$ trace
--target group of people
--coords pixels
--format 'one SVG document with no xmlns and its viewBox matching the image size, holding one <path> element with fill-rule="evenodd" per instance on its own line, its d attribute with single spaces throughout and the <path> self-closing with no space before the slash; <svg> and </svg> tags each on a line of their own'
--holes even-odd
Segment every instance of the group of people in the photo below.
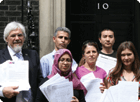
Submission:
<svg viewBox="0 0 140 102">
<path fill-rule="evenodd" d="M 42 57 L 40 60 L 36 51 L 27 49 L 23 49 L 23 45 L 26 38 L 26 35 L 25 28 L 21 23 L 13 21 L 13 22 L 8 23 L 4 30 L 4 33 L 3 38 L 7 44 L 7 48 L 0 50 L 0 64 L 4 63 L 7 60 L 19 61 L 20 60 L 28 60 L 29 62 L 29 83 L 31 87 L 32 88 L 27 91 L 16 91 L 14 90 L 18 88 L 18 86 L 10 86 L 6 87 L 4 86 L 0 86 L 0 99 L 4 102 L 48 102 L 47 98 L 45 98 L 45 97 L 39 88 L 42 84 L 51 78 L 57 73 L 73 82 L 74 95 L 72 98 L 71 102 L 86 102 L 85 97 L 86 93 L 88 92 L 85 87 L 81 82 L 80 80 L 83 76 L 88 74 L 89 73 L 93 72 L 94 76 L 103 80 L 102 84 L 101 82 L 102 87 L 101 85 L 100 89 L 103 94 L 105 88 L 106 89 L 112 86 L 118 84 L 118 81 L 127 81 L 138 82 L 140 83 L 140 72 L 139 67 L 140 67 L 138 54 L 132 42 L 128 41 L 122 42 L 116 51 L 113 50 L 113 46 L 115 42 L 115 34 L 113 30 L 109 29 L 104 29 L 100 32 L 98 37 L 100 42 L 102 46 L 102 48 L 99 52 L 99 49 L 97 43 L 92 41 L 86 41 L 83 43 L 82 50 L 82 57 L 78 65 L 75 60 L 73 58 L 71 53 L 67 48 L 67 47 L 70 42 L 71 33 L 69 29 L 65 27 L 58 27 L 55 32 L 53 37 L 53 41 L 55 45 L 55 49 L 50 53 Z M 96 62 L 99 54 L 104 54 L 104 55 L 113 57 L 117 58 L 117 63 L 115 67 L 110 70 L 109 74 L 107 74 L 105 70 L 96 66 Z M 19 54 L 21 58 L 20 59 L 16 56 L 17 52 Z M 138 97 L 139 99 L 140 97 L 140 93 Z M 140 88 L 140 84 L 139 85 L 139 90 Z"/>
</svg>

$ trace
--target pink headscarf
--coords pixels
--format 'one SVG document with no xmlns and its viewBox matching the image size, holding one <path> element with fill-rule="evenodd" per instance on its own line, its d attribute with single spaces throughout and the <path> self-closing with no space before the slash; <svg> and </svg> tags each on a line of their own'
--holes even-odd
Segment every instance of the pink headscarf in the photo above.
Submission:
<svg viewBox="0 0 140 102">
<path fill-rule="evenodd" d="M 70 55 L 71 59 L 73 59 L 71 52 L 67 49 L 59 49 L 55 54 L 54 59 L 54 63 L 52 67 L 52 70 L 51 75 L 48 76 L 48 78 L 50 78 L 54 76 L 54 75 L 58 73 L 62 76 L 63 76 L 67 79 L 68 77 L 69 81 L 72 81 L 73 83 L 73 88 L 79 90 L 83 90 L 86 95 L 87 91 L 83 84 L 78 80 L 80 79 L 78 79 L 74 76 L 72 72 L 72 68 L 69 68 L 71 69 L 66 72 L 65 73 L 61 71 L 58 67 L 58 64 L 60 57 L 66 53 Z"/>
</svg>

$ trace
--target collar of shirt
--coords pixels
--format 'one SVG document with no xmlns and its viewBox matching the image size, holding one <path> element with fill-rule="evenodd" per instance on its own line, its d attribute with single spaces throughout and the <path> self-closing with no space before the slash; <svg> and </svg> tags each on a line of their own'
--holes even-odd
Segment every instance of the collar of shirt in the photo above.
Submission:
<svg viewBox="0 0 140 102">
<path fill-rule="evenodd" d="M 15 61 L 19 59 L 15 56 L 16 52 L 12 51 L 14 50 L 12 49 L 8 46 L 7 46 L 9 53 L 13 61 Z M 22 55 L 22 52 L 20 50 L 19 54 Z"/>
<path fill-rule="evenodd" d="M 124 77 L 122 73 L 120 79 L 122 81 L 126 81 L 125 77 Z M 136 78 L 134 74 L 132 81 L 132 82 L 135 81 L 135 77 Z"/>
<path fill-rule="evenodd" d="M 53 60 L 56 52 L 55 48 L 52 53 L 53 58 Z"/>
</svg>

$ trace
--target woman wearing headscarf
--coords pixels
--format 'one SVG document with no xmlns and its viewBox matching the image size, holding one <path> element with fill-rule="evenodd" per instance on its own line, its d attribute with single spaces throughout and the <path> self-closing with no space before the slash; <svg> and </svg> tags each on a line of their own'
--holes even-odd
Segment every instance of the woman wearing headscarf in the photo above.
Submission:
<svg viewBox="0 0 140 102">
<path fill-rule="evenodd" d="M 73 82 L 74 96 L 71 98 L 74 98 L 70 101 L 73 102 L 85 102 L 84 92 L 86 95 L 86 90 L 82 83 L 73 75 L 71 65 L 72 67 L 72 60 L 73 58 L 71 52 L 67 49 L 60 49 L 56 52 L 55 56 L 54 61 L 53 67 L 52 65 L 52 70 L 51 75 L 47 76 L 45 79 L 44 78 L 40 84 L 41 85 L 48 80 L 58 73 L 59 74 L 67 79 L 70 79 L 68 80 Z M 38 90 L 37 96 L 36 98 L 36 102 L 48 102 L 48 101 L 43 94 L 39 88 Z"/>
</svg>

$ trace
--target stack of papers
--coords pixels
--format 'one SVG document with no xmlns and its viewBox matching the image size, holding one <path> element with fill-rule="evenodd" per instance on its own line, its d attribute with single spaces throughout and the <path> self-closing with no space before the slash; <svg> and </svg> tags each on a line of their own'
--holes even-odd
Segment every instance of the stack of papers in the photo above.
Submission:
<svg viewBox="0 0 140 102">
<path fill-rule="evenodd" d="M 90 73 L 82 77 L 80 81 L 81 81 L 87 90 L 87 93 L 85 97 L 86 102 L 99 102 L 100 98 L 101 98 L 102 94 L 99 88 L 101 86 L 100 83 L 103 82 L 102 79 L 95 78 L 94 74 L 93 73 L 93 72 Z"/>
<path fill-rule="evenodd" d="M 29 90 L 30 87 L 29 82 L 29 65 L 28 61 L 11 61 L 9 60 L 1 64 L 0 65 L 0 85 L 4 87 L 9 86 L 19 86 L 18 90 L 17 88 L 16 91 L 20 91 L 24 90 L 25 91 Z"/>
<path fill-rule="evenodd" d="M 96 66 L 97 66 L 105 70 L 108 75 L 110 69 L 114 68 L 116 65 L 117 59 L 112 57 L 111 57 L 101 54 L 100 53 L 96 62 Z"/>
<path fill-rule="evenodd" d="M 137 82 L 120 81 L 119 82 L 117 85 L 112 86 L 107 90 L 105 90 L 101 98 L 100 102 L 138 102 L 138 93 L 139 83 Z"/>
<path fill-rule="evenodd" d="M 39 87 L 42 92 L 46 98 L 47 98 L 49 102 L 70 102 L 72 100 L 73 92 L 73 83 L 69 81 L 70 80 L 63 78 L 65 77 L 62 77 L 58 74 L 55 75 L 51 78 L 45 82 Z"/>
</svg>

